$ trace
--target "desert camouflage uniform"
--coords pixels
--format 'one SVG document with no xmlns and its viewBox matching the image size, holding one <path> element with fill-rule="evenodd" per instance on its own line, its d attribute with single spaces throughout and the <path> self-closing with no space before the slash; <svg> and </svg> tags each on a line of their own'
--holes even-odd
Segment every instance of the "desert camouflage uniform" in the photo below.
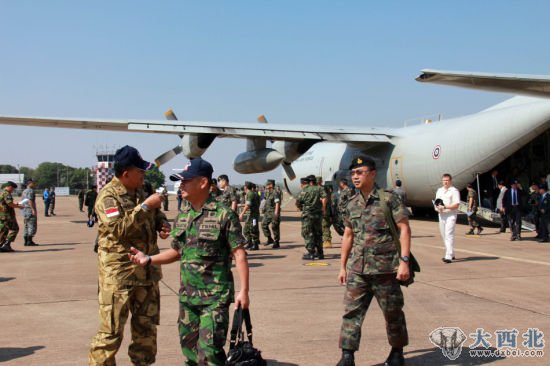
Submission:
<svg viewBox="0 0 550 366">
<path fill-rule="evenodd" d="M 36 203 L 35 193 L 33 189 L 28 188 L 23 191 L 22 195 L 22 199 L 27 199 L 30 201 L 25 206 L 22 211 L 24 219 L 24 237 L 29 237 L 32 241 L 32 237 L 36 236 L 37 228 L 37 217 L 33 214 L 31 206 L 32 206 L 31 201 Z"/>
<path fill-rule="evenodd" d="M 98 333 L 92 340 L 89 358 L 89 365 L 115 365 L 115 355 L 122 341 L 126 321 L 130 312 L 132 313 L 131 326 L 132 339 L 128 352 L 133 365 L 149 365 L 155 362 L 157 347 L 157 331 L 156 327 L 159 323 L 160 299 L 158 283 L 162 277 L 160 266 L 154 265 L 143 267 L 131 262 L 128 255 L 131 246 L 148 255 L 158 254 L 157 232 L 166 220 L 166 216 L 158 209 L 146 211 L 140 205 L 145 199 L 145 194 L 141 189 L 131 193 L 116 177 L 101 190 L 96 200 L 95 211 L 99 220 L 98 232 L 99 314 L 100 325 Z"/>
<path fill-rule="evenodd" d="M 243 218 L 245 222 L 243 234 L 249 244 L 255 244 L 259 243 L 259 222 L 260 214 L 259 210 L 260 204 L 260 198 L 256 192 L 251 190 L 246 195 L 246 203 L 249 207 Z"/>
<path fill-rule="evenodd" d="M 325 198 L 326 196 L 324 189 L 318 186 L 306 186 L 300 193 L 296 202 L 297 207 L 302 211 L 302 237 L 304 238 L 306 250 L 311 254 L 323 254 L 322 239 L 322 205 L 321 198 Z"/>
<path fill-rule="evenodd" d="M 275 209 L 277 203 L 281 204 L 281 200 L 279 192 L 274 190 L 270 191 L 266 190 L 264 198 L 265 199 L 264 214 L 262 224 L 262 228 L 264 236 L 268 239 L 268 242 L 272 242 L 279 243 L 280 239 L 280 212 L 275 218 Z M 273 235 L 272 237 L 269 226 L 271 223 Z"/>
<path fill-rule="evenodd" d="M 241 226 L 235 213 L 226 206 L 209 197 L 201 209 L 196 211 L 188 204 L 177 217 L 170 235 L 174 238 L 171 246 L 181 254 L 181 273 L 179 330 L 182 352 L 187 359 L 186 366 L 206 365 L 211 366 L 221 366 L 225 364 L 225 353 L 223 349 L 226 341 L 229 319 L 229 304 L 234 301 L 234 283 L 231 269 L 232 251 L 243 246 L 245 241 L 241 233 Z"/>
<path fill-rule="evenodd" d="M 330 193 L 327 187 L 319 187 L 324 190 L 327 200 L 325 213 L 322 217 L 322 242 L 331 242 L 332 240 L 331 230 L 332 220 L 332 214 L 331 210 L 332 202 L 332 198 Z"/>
<path fill-rule="evenodd" d="M 353 244 L 347 266 L 347 285 L 344 299 L 345 309 L 340 337 L 340 348 L 354 351 L 359 349 L 361 333 L 361 328 L 365 315 L 373 297 L 377 299 L 386 320 L 386 329 L 389 342 L 392 347 L 401 348 L 408 344 L 408 335 L 403 310 L 404 300 L 400 285 L 396 278 L 396 274 L 399 263 L 399 257 L 379 199 L 379 190 L 377 186 L 366 200 L 360 192 L 353 196 L 347 207 L 345 226 L 353 230 Z M 391 210 L 394 219 L 397 223 L 408 216 L 408 211 L 397 194 L 386 194 L 388 206 Z"/>
<path fill-rule="evenodd" d="M 2 242 L 5 240 L 12 242 L 15 240 L 19 231 L 19 227 L 17 222 L 14 208 L 9 206 L 9 205 L 14 203 L 11 193 L 4 189 L 0 194 L 0 239 Z"/>
</svg>

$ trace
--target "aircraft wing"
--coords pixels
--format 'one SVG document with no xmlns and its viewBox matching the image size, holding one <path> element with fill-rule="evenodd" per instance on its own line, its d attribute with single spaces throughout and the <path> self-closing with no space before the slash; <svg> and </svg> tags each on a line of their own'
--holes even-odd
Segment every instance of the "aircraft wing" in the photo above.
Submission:
<svg viewBox="0 0 550 366">
<path fill-rule="evenodd" d="M 191 134 L 199 134 L 215 135 L 219 137 L 248 138 L 265 138 L 271 140 L 307 140 L 354 143 L 361 142 L 389 142 L 390 137 L 394 136 L 394 130 L 390 129 L 320 126 L 297 124 L 292 125 L 224 122 L 202 122 L 174 120 L 170 121 L 160 120 L 120 120 L 86 119 L 48 118 L 31 117 L 0 116 L 0 124 L 22 126 L 71 128 L 80 129 L 114 131 L 146 132 L 182 135 Z"/>
<path fill-rule="evenodd" d="M 415 80 L 422 82 L 456 86 L 468 88 L 508 93 L 522 95 L 526 95 L 546 98 L 550 97 L 550 76 L 525 75 L 505 74 L 494 74 L 454 71 L 444 71 L 425 69 Z"/>
</svg>

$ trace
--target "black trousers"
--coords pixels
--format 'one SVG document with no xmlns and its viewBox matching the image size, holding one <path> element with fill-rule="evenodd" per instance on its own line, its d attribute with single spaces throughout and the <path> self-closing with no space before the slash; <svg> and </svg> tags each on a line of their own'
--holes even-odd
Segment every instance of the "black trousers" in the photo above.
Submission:
<svg viewBox="0 0 550 366">
<path fill-rule="evenodd" d="M 509 225 L 512 233 L 512 237 L 519 238 L 521 237 L 521 211 L 519 206 L 512 206 L 510 210 L 505 213 L 508 217 Z"/>
</svg>

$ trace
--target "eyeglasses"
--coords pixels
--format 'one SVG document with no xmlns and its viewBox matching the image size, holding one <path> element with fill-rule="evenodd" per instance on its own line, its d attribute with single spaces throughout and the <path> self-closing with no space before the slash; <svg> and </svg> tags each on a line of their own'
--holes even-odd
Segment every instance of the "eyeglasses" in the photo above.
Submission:
<svg viewBox="0 0 550 366">
<path fill-rule="evenodd" d="M 366 170 L 361 169 L 357 169 L 355 170 L 351 170 L 350 174 L 351 176 L 358 175 L 363 175 L 369 172 L 371 170 L 365 169 Z"/>
</svg>

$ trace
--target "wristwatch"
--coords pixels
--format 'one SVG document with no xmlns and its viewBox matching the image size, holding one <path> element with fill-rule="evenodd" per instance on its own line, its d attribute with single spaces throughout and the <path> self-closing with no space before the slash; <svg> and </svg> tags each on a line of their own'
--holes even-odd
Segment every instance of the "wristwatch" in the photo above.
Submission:
<svg viewBox="0 0 550 366">
<path fill-rule="evenodd" d="M 141 207 L 145 212 L 149 212 L 149 206 L 147 204 L 143 203 L 142 202 Z"/>
<path fill-rule="evenodd" d="M 401 260 L 404 262 L 408 263 L 409 261 L 409 257 L 407 256 L 401 256 L 400 259 Z"/>
</svg>

